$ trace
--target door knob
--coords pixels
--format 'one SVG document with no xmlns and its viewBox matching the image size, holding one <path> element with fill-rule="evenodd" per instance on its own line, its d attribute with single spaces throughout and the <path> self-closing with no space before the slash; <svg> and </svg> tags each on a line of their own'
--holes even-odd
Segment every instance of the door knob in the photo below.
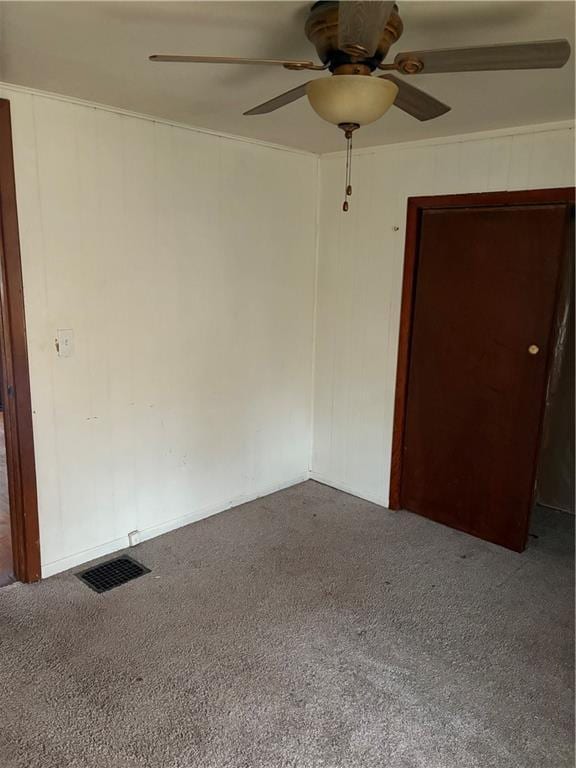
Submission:
<svg viewBox="0 0 576 768">
<path fill-rule="evenodd" d="M 533 344 L 528 347 L 528 351 L 531 355 L 535 355 L 539 353 L 539 348 L 537 345 Z"/>
</svg>

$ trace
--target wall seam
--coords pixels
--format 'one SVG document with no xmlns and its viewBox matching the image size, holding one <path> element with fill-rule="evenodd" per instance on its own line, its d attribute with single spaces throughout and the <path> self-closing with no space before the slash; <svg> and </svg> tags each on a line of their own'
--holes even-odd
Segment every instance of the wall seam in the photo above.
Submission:
<svg viewBox="0 0 576 768">
<path fill-rule="evenodd" d="M 312 362 L 311 379 L 310 410 L 310 440 L 308 466 L 308 472 L 311 473 L 313 469 L 313 461 L 315 442 L 316 370 L 317 350 L 318 293 L 319 283 L 320 232 L 321 175 L 321 159 L 318 155 L 316 159 L 316 196 L 315 229 L 314 272 L 313 299 L 312 332 Z"/>
</svg>

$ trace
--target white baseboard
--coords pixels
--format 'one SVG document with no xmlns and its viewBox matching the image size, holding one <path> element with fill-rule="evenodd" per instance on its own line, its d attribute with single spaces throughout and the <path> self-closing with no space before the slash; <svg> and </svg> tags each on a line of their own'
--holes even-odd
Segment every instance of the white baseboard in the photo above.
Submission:
<svg viewBox="0 0 576 768">
<path fill-rule="evenodd" d="M 102 544 L 95 547 L 72 554 L 64 558 L 54 561 L 42 564 L 41 569 L 42 579 L 67 570 L 125 548 L 129 547 L 128 535 Z"/>
<path fill-rule="evenodd" d="M 188 514 L 139 531 L 141 543 L 157 536 L 208 517 L 226 510 L 288 488 L 310 479 L 309 473 L 306 472 L 289 481 L 284 483 L 269 486 L 254 493 L 244 494 L 238 496 L 223 503 L 216 504 L 205 507 Z"/>
<path fill-rule="evenodd" d="M 265 487 L 254 492 L 240 495 L 231 499 L 196 510 L 188 514 L 139 531 L 139 541 L 142 542 L 234 507 L 288 488 L 310 479 L 310 473 L 305 471 L 289 481 Z M 129 547 L 128 532 L 125 536 L 51 562 L 42 564 L 41 570 L 43 579 L 84 564 L 96 559 Z"/>
<path fill-rule="evenodd" d="M 367 494 L 355 488 L 332 480 L 325 477 L 318 473 L 311 471 L 310 474 L 310 479 L 314 480 L 320 483 L 344 492 L 354 496 L 373 503 L 383 507 L 388 508 L 388 499 L 383 496 L 377 495 Z"/>
</svg>

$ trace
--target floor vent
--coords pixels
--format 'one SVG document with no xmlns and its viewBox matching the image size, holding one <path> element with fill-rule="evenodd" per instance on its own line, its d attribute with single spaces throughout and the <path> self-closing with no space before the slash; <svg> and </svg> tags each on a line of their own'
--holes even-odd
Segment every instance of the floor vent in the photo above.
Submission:
<svg viewBox="0 0 576 768">
<path fill-rule="evenodd" d="M 151 571 L 128 556 L 122 556 L 106 562 L 77 574 L 78 578 L 83 581 L 86 585 L 98 593 L 102 593 L 112 589 L 145 574 Z"/>
</svg>

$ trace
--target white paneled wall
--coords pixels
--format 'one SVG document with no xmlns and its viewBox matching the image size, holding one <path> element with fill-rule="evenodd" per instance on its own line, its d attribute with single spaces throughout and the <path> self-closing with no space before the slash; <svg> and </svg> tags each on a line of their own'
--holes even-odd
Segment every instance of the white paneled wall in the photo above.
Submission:
<svg viewBox="0 0 576 768">
<path fill-rule="evenodd" d="M 11 100 L 35 435 L 43 575 L 49 574 L 127 545 L 127 533 L 138 529 L 145 538 L 307 477 L 310 456 L 314 283 L 316 243 L 317 160 L 314 156 L 223 138 L 68 101 L 0 86 L 0 95 Z M 67 358 L 57 356 L 54 341 L 57 329 L 73 329 L 75 353 Z"/>
<path fill-rule="evenodd" d="M 342 215 L 343 157 L 311 155 L 223 137 L 0 84 L 0 96 L 11 100 L 36 450 L 43 575 L 48 575 L 127 545 L 128 533 L 137 529 L 143 539 L 284 486 L 311 476 L 382 504 L 387 503 L 406 206 L 407 196 L 574 185 L 573 131 L 561 128 L 362 150 L 355 156 L 351 212 Z M 54 341 L 58 329 L 73 329 L 75 349 L 72 357 L 58 357 Z"/>
<path fill-rule="evenodd" d="M 388 501 L 394 396 L 407 197 L 411 196 L 574 186 L 574 131 L 560 128 L 482 138 L 468 137 L 433 143 L 392 146 L 359 152 L 353 163 L 353 193 L 349 214 L 341 213 L 344 158 L 338 154 L 321 158 L 319 256 L 317 298 L 314 430 L 312 477 L 385 505 Z"/>
</svg>

